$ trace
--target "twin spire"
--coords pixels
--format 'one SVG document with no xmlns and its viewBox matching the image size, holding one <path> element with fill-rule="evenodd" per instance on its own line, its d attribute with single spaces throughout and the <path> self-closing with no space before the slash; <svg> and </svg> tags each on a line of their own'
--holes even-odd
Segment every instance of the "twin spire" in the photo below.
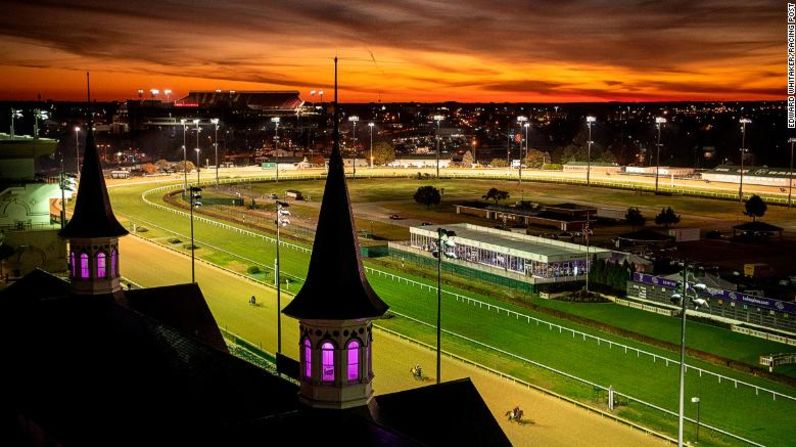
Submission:
<svg viewBox="0 0 796 447">
<path fill-rule="evenodd" d="M 113 213 L 105 183 L 101 165 L 93 134 L 92 123 L 88 122 L 86 133 L 85 148 L 74 213 L 67 225 L 61 230 L 60 235 L 65 238 L 81 238 L 118 237 L 128 234 L 127 230 L 119 223 Z"/>
<path fill-rule="evenodd" d="M 283 311 L 287 315 L 300 320 L 346 320 L 379 318 L 387 311 L 388 307 L 373 290 L 365 276 L 350 201 L 339 144 L 339 108 L 337 98 L 337 57 L 335 59 L 334 140 L 318 223 L 307 277 L 304 285 L 292 301 Z"/>
</svg>

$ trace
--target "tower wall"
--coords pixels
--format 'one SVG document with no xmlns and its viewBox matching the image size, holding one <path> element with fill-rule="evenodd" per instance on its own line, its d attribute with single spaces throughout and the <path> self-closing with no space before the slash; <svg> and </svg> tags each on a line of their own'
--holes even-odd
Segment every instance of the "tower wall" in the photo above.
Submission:
<svg viewBox="0 0 796 447">
<path fill-rule="evenodd" d="M 100 237 L 96 238 L 71 238 L 67 255 L 70 271 L 70 276 L 73 293 L 81 295 L 95 295 L 112 293 L 121 290 L 119 266 L 119 250 L 117 237 Z"/>
<path fill-rule="evenodd" d="M 372 334 L 372 324 L 370 320 L 301 320 L 299 344 L 300 360 L 300 400 L 306 404 L 316 408 L 332 408 L 341 409 L 367 405 L 373 395 L 372 384 L 373 375 L 371 350 Z M 329 350 L 323 348 L 328 342 L 334 348 L 331 352 L 333 374 L 329 373 Z M 357 342 L 357 351 L 353 355 L 350 348 L 351 341 Z M 307 367 L 307 340 L 311 354 L 310 365 Z M 352 371 L 356 371 L 356 378 L 351 377 Z M 356 361 L 355 366 L 349 360 Z"/>
</svg>

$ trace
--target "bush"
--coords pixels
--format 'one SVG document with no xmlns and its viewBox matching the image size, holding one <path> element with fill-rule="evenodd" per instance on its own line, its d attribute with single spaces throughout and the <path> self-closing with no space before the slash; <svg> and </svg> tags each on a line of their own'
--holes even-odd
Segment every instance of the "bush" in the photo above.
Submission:
<svg viewBox="0 0 796 447">
<path fill-rule="evenodd" d="M 507 160 L 500 158 L 494 158 L 489 164 L 490 167 L 497 168 L 503 168 L 508 167 L 508 163 Z"/>
<path fill-rule="evenodd" d="M 544 170 L 551 170 L 562 171 L 563 169 L 563 165 L 561 164 L 556 164 L 552 163 L 550 164 L 546 164 L 542 166 L 543 171 Z"/>
<path fill-rule="evenodd" d="M 261 270 L 258 266 L 254 265 L 247 267 L 247 273 L 252 274 L 257 274 L 261 272 Z"/>
<path fill-rule="evenodd" d="M 414 201 L 420 204 L 426 205 L 428 209 L 432 205 L 436 205 L 440 203 L 441 199 L 441 195 L 439 190 L 433 186 L 420 186 L 417 190 L 414 195 Z"/>
</svg>

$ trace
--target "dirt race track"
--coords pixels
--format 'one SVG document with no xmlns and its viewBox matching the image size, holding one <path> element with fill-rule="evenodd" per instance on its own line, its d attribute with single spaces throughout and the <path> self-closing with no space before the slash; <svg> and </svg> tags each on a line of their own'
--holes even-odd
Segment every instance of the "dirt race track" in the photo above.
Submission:
<svg viewBox="0 0 796 447">
<path fill-rule="evenodd" d="M 443 357 L 443 380 L 470 377 L 515 446 L 664 446 L 666 442 L 539 392 L 512 383 L 495 375 L 475 368 L 461 362 Z M 219 325 L 228 329 L 272 352 L 276 351 L 276 306 L 275 291 L 198 261 L 196 267 L 197 279 Z M 129 235 L 121 240 L 121 273 L 125 277 L 146 287 L 190 282 L 190 258 Z M 435 356 L 433 352 L 381 331 L 375 333 L 374 356 L 374 387 L 377 393 L 387 393 L 433 383 L 429 380 L 420 382 L 413 379 L 408 369 L 417 362 L 423 365 L 425 374 L 434 375 Z M 283 349 L 288 356 L 297 357 L 297 322 L 286 317 L 282 320 L 283 334 Z M 518 404 L 525 412 L 526 424 L 509 423 L 504 415 L 506 411 Z M 251 294 L 257 297 L 258 305 L 253 307 L 247 303 Z M 234 329 L 228 324 L 235 321 Z M 285 297 L 283 307 L 289 300 Z"/>
</svg>

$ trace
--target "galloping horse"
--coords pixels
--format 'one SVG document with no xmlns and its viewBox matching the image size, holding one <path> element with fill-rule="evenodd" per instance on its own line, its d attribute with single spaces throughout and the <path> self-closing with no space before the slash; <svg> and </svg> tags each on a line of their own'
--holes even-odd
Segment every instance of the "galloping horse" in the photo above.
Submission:
<svg viewBox="0 0 796 447">
<path fill-rule="evenodd" d="M 410 372 L 415 379 L 418 380 L 423 380 L 422 370 L 418 364 L 417 366 L 410 368 Z"/>
<path fill-rule="evenodd" d="M 515 407 L 514 409 L 507 411 L 505 415 L 507 416 L 509 421 L 520 422 L 522 419 L 524 414 L 523 410 L 519 409 L 519 407 Z"/>
</svg>

